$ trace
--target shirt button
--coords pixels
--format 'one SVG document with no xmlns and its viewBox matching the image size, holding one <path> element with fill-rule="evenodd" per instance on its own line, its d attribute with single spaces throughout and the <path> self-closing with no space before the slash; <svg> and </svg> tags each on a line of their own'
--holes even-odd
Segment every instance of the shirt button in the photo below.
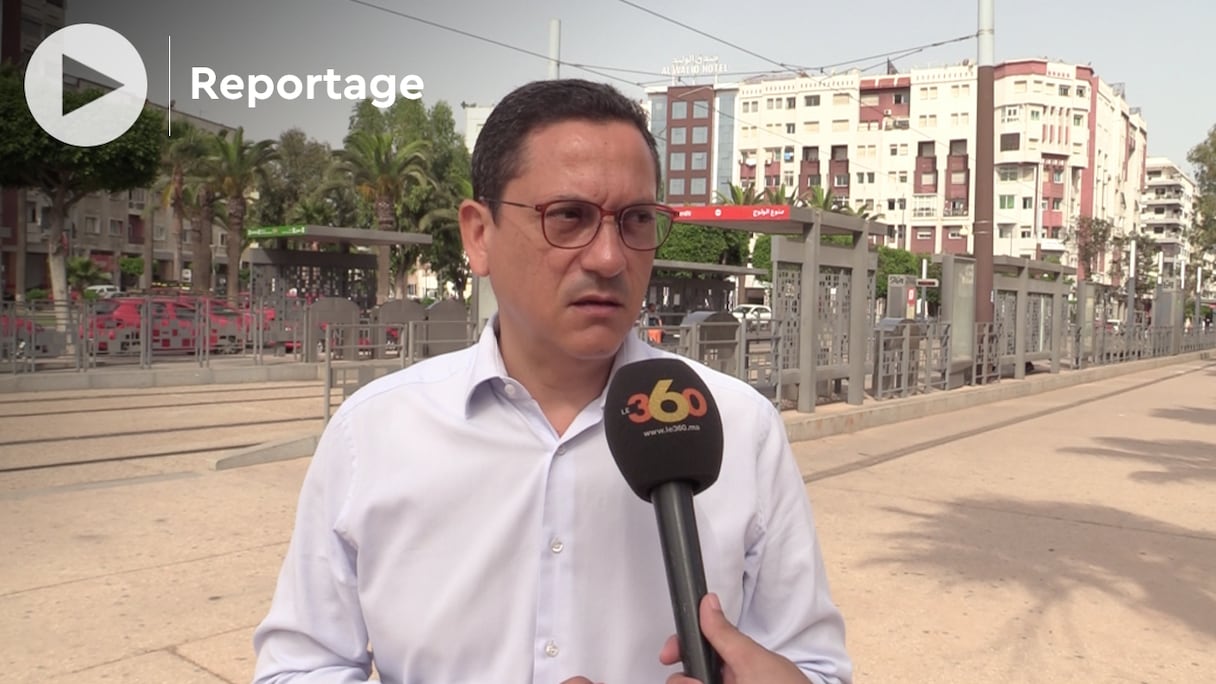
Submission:
<svg viewBox="0 0 1216 684">
<path fill-rule="evenodd" d="M 567 451 L 567 447 L 563 445 L 564 446 L 559 446 L 556 451 L 556 454 L 560 456 L 560 455 L 564 455 Z"/>
<path fill-rule="evenodd" d="M 515 386 L 510 383 L 506 383 L 504 389 L 505 394 L 509 397 L 513 398 L 517 395 L 517 390 Z"/>
<path fill-rule="evenodd" d="M 564 548 L 564 543 L 559 539 L 555 538 L 551 541 L 550 550 L 555 554 L 560 553 Z"/>
<path fill-rule="evenodd" d="M 554 641 L 550 641 L 546 643 L 544 650 L 545 654 L 549 657 L 556 657 L 560 651 Z"/>
</svg>

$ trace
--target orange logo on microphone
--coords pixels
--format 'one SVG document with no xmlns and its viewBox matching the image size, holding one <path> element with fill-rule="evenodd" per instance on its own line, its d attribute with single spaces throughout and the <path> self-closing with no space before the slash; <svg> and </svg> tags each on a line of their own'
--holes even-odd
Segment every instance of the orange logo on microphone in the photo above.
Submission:
<svg viewBox="0 0 1216 684">
<path fill-rule="evenodd" d="M 662 379 L 656 383 L 650 394 L 638 393 L 629 397 L 625 411 L 633 422 L 641 424 L 653 419 L 663 423 L 677 423 L 684 420 L 690 416 L 699 417 L 706 415 L 708 406 L 705 397 L 699 390 L 692 388 L 677 392 L 671 390 L 672 379 Z"/>
</svg>

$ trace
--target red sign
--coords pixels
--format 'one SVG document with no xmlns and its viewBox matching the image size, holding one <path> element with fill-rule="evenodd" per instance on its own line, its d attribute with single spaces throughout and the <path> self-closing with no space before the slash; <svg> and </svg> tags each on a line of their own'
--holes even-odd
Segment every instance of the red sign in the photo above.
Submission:
<svg viewBox="0 0 1216 684">
<path fill-rule="evenodd" d="M 788 220 L 790 216 L 790 207 L 785 205 L 716 205 L 712 206 L 700 206 L 678 207 L 676 221 L 687 223 L 695 223 L 707 221 L 736 220 L 745 221 L 775 221 Z"/>
</svg>

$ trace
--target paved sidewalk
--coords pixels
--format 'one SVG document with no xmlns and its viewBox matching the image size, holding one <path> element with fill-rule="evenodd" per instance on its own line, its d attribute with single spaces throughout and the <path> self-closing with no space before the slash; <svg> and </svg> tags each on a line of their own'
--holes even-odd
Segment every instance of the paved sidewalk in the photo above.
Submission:
<svg viewBox="0 0 1216 684">
<path fill-rule="evenodd" d="M 1097 383 L 794 445 L 816 512 L 835 594 L 845 612 L 860 682 L 1206 682 L 1216 670 L 1216 502 L 1216 365 L 1195 362 L 1114 378 Z M 0 643 L 0 671 L 12 682 L 236 683 L 249 681 L 252 669 L 251 632 L 266 611 L 291 528 L 296 495 L 309 460 L 301 459 L 218 472 L 209 469 L 216 452 L 199 451 L 169 456 L 0 472 Z M 38 402 L 0 404 L 0 442 L 11 441 L 9 427 L 35 419 L 47 430 L 56 419 L 3 416 L 38 412 Z M 299 409 L 254 392 L 246 409 L 233 401 L 228 420 L 253 405 L 306 415 L 320 408 L 315 392 Z M 197 429 L 199 417 L 178 398 L 176 429 Z M 56 442 L 59 456 L 80 454 Z M 14 447 L 0 446 L 0 465 Z M 204 426 L 224 420 L 217 412 Z M 19 439 L 41 439 L 37 430 Z"/>
</svg>

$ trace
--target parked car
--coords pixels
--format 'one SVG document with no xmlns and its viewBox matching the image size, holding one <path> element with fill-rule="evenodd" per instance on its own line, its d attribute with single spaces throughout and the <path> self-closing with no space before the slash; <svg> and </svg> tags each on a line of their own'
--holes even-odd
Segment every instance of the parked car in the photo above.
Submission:
<svg viewBox="0 0 1216 684">
<path fill-rule="evenodd" d="M 86 294 L 90 292 L 95 293 L 98 299 L 109 299 L 122 294 L 117 286 L 110 284 L 102 284 L 89 286 L 85 288 Z"/>
<path fill-rule="evenodd" d="M 765 305 L 753 304 L 744 304 L 735 307 L 731 312 L 735 318 L 746 325 L 748 329 L 754 330 L 762 326 L 766 326 L 771 325 L 772 319 L 772 312 L 771 308 Z"/>
</svg>

